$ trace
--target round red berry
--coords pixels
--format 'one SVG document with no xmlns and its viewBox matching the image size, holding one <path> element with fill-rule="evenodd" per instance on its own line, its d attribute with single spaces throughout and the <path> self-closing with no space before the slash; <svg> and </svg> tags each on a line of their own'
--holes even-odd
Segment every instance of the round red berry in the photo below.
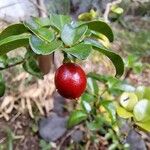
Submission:
<svg viewBox="0 0 150 150">
<path fill-rule="evenodd" d="M 86 77 L 85 73 L 82 68 L 78 65 L 73 63 L 65 63 L 59 67 L 56 71 L 55 78 L 55 85 L 57 90 L 60 95 L 66 98 L 71 99 L 79 98 L 85 90 L 86 86 Z"/>
</svg>

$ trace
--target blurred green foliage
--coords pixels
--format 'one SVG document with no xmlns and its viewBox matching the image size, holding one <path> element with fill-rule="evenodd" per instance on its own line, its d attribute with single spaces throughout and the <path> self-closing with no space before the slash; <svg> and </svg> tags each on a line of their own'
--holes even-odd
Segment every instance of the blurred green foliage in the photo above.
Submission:
<svg viewBox="0 0 150 150">
<path fill-rule="evenodd" d="M 122 46 L 123 50 L 124 50 L 138 56 L 145 56 L 150 55 L 150 47 L 149 49 L 150 43 L 150 30 L 142 29 L 137 32 L 131 32 L 127 30 L 116 30 L 116 36 L 118 41 L 121 41 Z"/>
</svg>

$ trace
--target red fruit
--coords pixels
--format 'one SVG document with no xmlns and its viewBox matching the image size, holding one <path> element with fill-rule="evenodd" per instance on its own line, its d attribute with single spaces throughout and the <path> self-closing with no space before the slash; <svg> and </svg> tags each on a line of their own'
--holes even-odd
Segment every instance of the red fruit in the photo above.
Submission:
<svg viewBox="0 0 150 150">
<path fill-rule="evenodd" d="M 86 87 L 86 77 L 85 73 L 82 68 L 78 65 L 73 63 L 65 63 L 57 69 L 55 76 L 55 81 L 56 89 L 57 89 L 59 94 L 64 97 L 66 98 L 73 99 L 80 97 L 81 95 L 84 91 Z"/>
</svg>

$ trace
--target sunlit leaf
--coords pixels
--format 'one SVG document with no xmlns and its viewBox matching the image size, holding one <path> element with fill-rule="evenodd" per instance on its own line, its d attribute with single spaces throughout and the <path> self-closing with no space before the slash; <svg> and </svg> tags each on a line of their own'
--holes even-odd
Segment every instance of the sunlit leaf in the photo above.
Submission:
<svg viewBox="0 0 150 150">
<path fill-rule="evenodd" d="M 66 24 L 63 28 L 61 34 L 61 38 L 62 40 L 67 46 L 71 46 L 77 43 L 82 40 L 85 34 L 88 29 L 89 28 L 85 25 L 80 26 L 78 27 L 74 27 L 70 24 Z"/>
<path fill-rule="evenodd" d="M 61 31 L 65 24 L 72 22 L 71 21 L 71 17 L 70 16 L 62 15 L 54 14 L 50 14 L 50 24 L 55 27 L 59 30 Z"/>
<path fill-rule="evenodd" d="M 117 106 L 116 109 L 118 116 L 122 117 L 120 118 L 125 118 L 125 119 L 133 117 L 133 113 L 132 113 L 128 111 L 122 107 L 121 106 Z"/>
<path fill-rule="evenodd" d="M 137 121 L 144 122 L 149 121 L 150 119 L 150 101 L 146 99 L 141 99 L 143 100 L 138 101 L 134 107 L 133 111 L 134 115 L 134 117 Z"/>
<path fill-rule="evenodd" d="M 89 102 L 87 103 L 93 102 L 94 98 L 93 95 L 90 94 L 86 92 L 85 91 L 81 97 L 81 100 L 84 101 Z"/>
<path fill-rule="evenodd" d="M 42 26 L 35 21 L 37 19 L 33 17 L 31 17 L 31 18 L 27 20 L 24 22 L 23 23 L 28 29 L 32 31 L 32 30 L 36 30 L 42 27 Z"/>
<path fill-rule="evenodd" d="M 45 18 L 41 17 L 42 18 L 37 17 L 39 18 L 33 17 L 32 18 L 36 24 L 37 24 L 41 27 L 49 27 L 50 25 L 50 18 L 48 17 L 43 17 Z"/>
<path fill-rule="evenodd" d="M 114 39 L 114 38 L 112 30 L 108 24 L 103 21 L 97 20 L 99 21 L 91 21 L 83 23 L 82 22 L 82 26 L 83 24 L 87 25 L 89 29 L 100 33 L 106 36 L 109 40 L 111 43 Z"/>
<path fill-rule="evenodd" d="M 40 38 L 42 39 L 40 40 L 46 40 L 44 41 L 50 42 L 54 40 L 55 36 L 55 35 L 53 30 L 49 28 L 49 29 L 45 27 L 42 26 L 35 21 L 39 20 L 35 18 L 32 18 L 32 19 L 25 22 L 24 21 L 25 26 L 37 36 Z"/>
<path fill-rule="evenodd" d="M 0 33 L 0 41 L 3 40 L 3 39 L 13 35 L 17 35 L 22 34 L 28 32 L 27 28 L 22 24 L 20 23 L 18 24 L 13 24 L 9 26 Z"/>
<path fill-rule="evenodd" d="M 110 118 L 112 121 L 112 123 L 115 123 L 116 121 L 116 109 L 112 101 L 106 100 L 104 101 L 103 101 L 100 103 L 103 107 L 104 105 L 104 107 L 107 111 L 109 114 Z"/>
<path fill-rule="evenodd" d="M 119 77 L 122 75 L 123 75 L 124 71 L 124 64 L 122 58 L 117 54 L 108 49 L 98 42 L 98 41 L 90 39 L 85 40 L 85 43 L 88 44 L 89 44 L 93 46 L 93 50 L 94 49 L 107 56 L 112 62 L 115 67 L 116 71 L 116 76 Z"/>
<path fill-rule="evenodd" d="M 88 114 L 92 109 L 90 105 L 87 101 L 81 101 L 83 107 L 86 111 Z"/>
<path fill-rule="evenodd" d="M 86 59 L 89 55 L 92 49 L 93 48 L 89 45 L 82 43 L 79 44 L 74 46 L 73 47 L 64 49 L 64 50 L 68 55 L 68 53 L 81 60 L 82 60 Z"/>
<path fill-rule="evenodd" d="M 10 36 L 0 41 L 0 55 L 6 54 L 8 52 L 15 49 L 20 47 L 24 47 L 29 45 L 29 36 L 31 35 L 27 34 L 23 34 L 19 35 L 16 35 Z"/>
<path fill-rule="evenodd" d="M 150 121 L 146 121 L 148 122 L 135 122 L 136 125 L 149 132 L 150 132 Z"/>
<path fill-rule="evenodd" d="M 52 53 L 56 50 L 57 50 L 62 46 L 62 42 L 57 40 L 56 42 L 56 40 L 50 43 L 48 43 L 44 41 L 43 41 L 37 37 L 35 36 L 31 36 L 29 40 L 30 45 L 33 51 L 37 54 L 48 55 Z"/>
<path fill-rule="evenodd" d="M 88 87 L 87 85 L 88 88 L 87 88 L 90 93 L 96 96 L 98 95 L 99 89 L 97 83 L 94 79 L 90 78 L 87 79 L 87 83 Z"/>
</svg>

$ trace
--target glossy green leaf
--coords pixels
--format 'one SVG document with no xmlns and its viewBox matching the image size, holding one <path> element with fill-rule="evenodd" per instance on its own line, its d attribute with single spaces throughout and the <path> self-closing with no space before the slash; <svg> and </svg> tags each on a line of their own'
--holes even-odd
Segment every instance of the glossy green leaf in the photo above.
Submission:
<svg viewBox="0 0 150 150">
<path fill-rule="evenodd" d="M 86 112 L 89 113 L 92 109 L 89 103 L 88 102 L 83 100 L 82 102 L 81 100 L 81 103 Z"/>
<path fill-rule="evenodd" d="M 44 40 L 48 42 L 50 42 L 54 40 L 55 36 L 54 31 L 53 30 L 49 28 L 49 29 L 45 27 L 42 26 L 43 24 L 42 25 L 37 23 L 37 20 L 40 21 L 36 18 L 32 18 L 32 19 L 24 23 L 26 27 L 42 40 Z"/>
<path fill-rule="evenodd" d="M 33 17 L 31 17 L 31 18 L 27 20 L 24 22 L 23 23 L 28 29 L 32 31 L 32 30 L 36 30 L 42 27 L 42 26 L 35 21 L 37 19 Z"/>
<path fill-rule="evenodd" d="M 68 53 L 81 60 L 82 60 L 86 59 L 89 55 L 92 49 L 93 48 L 89 45 L 82 43 L 79 44 L 74 46 L 73 47 L 64 49 L 64 50 L 68 55 Z"/>
<path fill-rule="evenodd" d="M 12 50 L 20 47 L 24 47 L 28 45 L 29 45 L 29 34 L 22 34 L 20 35 L 14 35 L 6 38 L 0 41 L 0 55 L 6 54 L 8 52 Z"/>
<path fill-rule="evenodd" d="M 124 64 L 122 58 L 117 54 L 111 51 L 102 45 L 102 44 L 95 40 L 89 39 L 85 40 L 85 43 L 88 44 L 89 44 L 93 46 L 93 50 L 94 49 L 107 56 L 112 62 L 115 67 L 116 71 L 116 76 L 119 77 L 123 75 L 124 71 Z"/>
<path fill-rule="evenodd" d="M 132 113 L 128 111 L 122 107 L 121 106 L 117 106 L 116 109 L 118 116 L 122 117 L 120 118 L 125 118 L 125 119 L 133 117 L 133 113 Z"/>
<path fill-rule="evenodd" d="M 56 41 L 56 40 L 50 43 L 48 43 L 44 41 L 43 41 L 37 37 L 35 36 L 31 36 L 29 40 L 30 45 L 33 51 L 37 54 L 48 55 L 52 53 L 56 50 L 57 50 L 62 46 L 62 42 L 60 41 Z"/>
<path fill-rule="evenodd" d="M 85 111 L 78 110 L 74 110 L 76 111 L 73 111 L 70 115 L 68 122 L 68 127 L 70 128 L 78 124 L 87 119 L 87 113 L 83 112 Z"/>
<path fill-rule="evenodd" d="M 105 83 L 112 77 L 108 76 L 102 75 L 92 72 L 91 72 L 87 74 L 87 77 L 92 78 L 98 81 Z"/>
<path fill-rule="evenodd" d="M 146 121 L 148 122 L 135 122 L 136 125 L 145 130 L 149 132 L 150 132 L 150 121 Z"/>
<path fill-rule="evenodd" d="M 90 93 L 96 96 L 98 95 L 99 91 L 99 89 L 97 83 L 94 79 L 90 78 L 87 79 L 87 86 L 88 84 L 87 88 L 89 92 L 90 90 Z"/>
<path fill-rule="evenodd" d="M 13 35 L 17 35 L 22 34 L 28 32 L 27 28 L 22 24 L 20 23 L 18 24 L 14 24 L 9 26 L 0 33 L 0 41 L 3 40 L 3 39 Z"/>
<path fill-rule="evenodd" d="M 35 20 L 33 21 L 41 27 L 49 27 L 51 23 L 50 22 L 50 18 L 48 17 L 42 18 L 44 17 L 41 18 L 37 17 L 39 18 L 33 17 L 32 16 L 32 20 Z"/>
<path fill-rule="evenodd" d="M 59 30 L 61 31 L 65 24 L 67 24 L 71 22 L 71 17 L 70 16 L 62 15 L 55 14 L 51 14 L 50 17 L 50 24 L 55 27 Z"/>
<path fill-rule="evenodd" d="M 41 28 L 37 30 L 36 29 L 35 33 L 38 37 L 48 42 L 52 42 L 55 38 L 55 35 L 53 31 L 49 29 L 45 28 Z"/>
<path fill-rule="evenodd" d="M 116 121 L 116 109 L 112 101 L 106 100 L 104 101 L 103 101 L 100 103 L 107 111 L 108 112 L 112 122 L 113 123 L 117 122 Z"/>
<path fill-rule="evenodd" d="M 30 74 L 39 78 L 42 79 L 43 77 L 42 73 L 39 68 L 35 59 L 33 58 L 31 58 L 27 60 L 23 63 L 23 66 L 24 70 Z"/>
<path fill-rule="evenodd" d="M 86 92 L 84 92 L 81 97 L 81 101 L 85 101 L 89 103 L 93 102 L 94 98 L 93 95 L 90 94 Z"/>
<path fill-rule="evenodd" d="M 101 20 L 97 21 L 91 21 L 83 23 L 82 22 L 82 26 L 83 24 L 87 25 L 89 29 L 100 33 L 104 35 L 108 38 L 110 42 L 113 42 L 114 38 L 112 30 L 108 24 L 103 21 L 99 21 Z"/>
<path fill-rule="evenodd" d="M 80 26 L 78 27 L 74 27 L 70 24 L 66 24 L 63 28 L 61 33 L 61 37 L 62 41 L 66 44 L 64 45 L 71 46 L 81 41 L 83 38 L 88 29 L 89 28 L 85 25 Z"/>
<path fill-rule="evenodd" d="M 0 74 L 0 97 L 2 97 L 4 95 L 5 91 L 5 83 L 3 79 L 2 74 Z"/>
<path fill-rule="evenodd" d="M 134 107 L 133 111 L 134 115 L 134 117 L 137 121 L 144 122 L 149 121 L 150 119 L 150 101 L 146 99 L 141 99 L 143 100 L 138 101 Z"/>
</svg>

